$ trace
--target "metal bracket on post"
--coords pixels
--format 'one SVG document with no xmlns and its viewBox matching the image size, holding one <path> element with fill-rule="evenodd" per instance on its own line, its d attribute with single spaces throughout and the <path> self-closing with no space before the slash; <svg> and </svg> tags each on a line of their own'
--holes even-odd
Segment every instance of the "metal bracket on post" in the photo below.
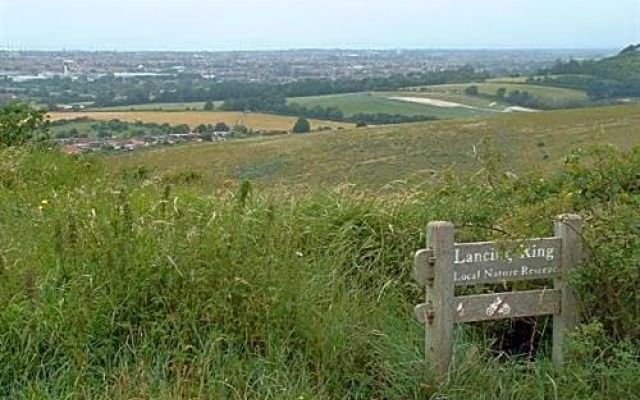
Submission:
<svg viewBox="0 0 640 400">
<path fill-rule="evenodd" d="M 421 286 L 425 286 L 432 282 L 434 278 L 434 272 L 435 260 L 434 253 L 432 248 L 428 248 L 419 250 L 415 253 L 414 260 L 414 277 Z"/>
</svg>

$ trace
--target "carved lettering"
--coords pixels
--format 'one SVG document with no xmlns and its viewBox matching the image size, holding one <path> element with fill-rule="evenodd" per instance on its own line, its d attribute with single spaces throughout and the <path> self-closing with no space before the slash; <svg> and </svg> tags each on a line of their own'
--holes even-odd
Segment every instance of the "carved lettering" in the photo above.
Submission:
<svg viewBox="0 0 640 400">
<path fill-rule="evenodd" d="M 456 247 L 454 251 L 454 264 L 458 265 L 467 264 L 497 262 L 501 261 L 503 262 L 510 263 L 514 261 L 514 258 L 509 251 L 501 251 L 493 247 L 486 248 L 481 251 L 465 251 L 465 247 Z M 555 247 L 539 247 L 535 244 L 527 246 L 521 246 L 519 253 L 515 258 L 518 259 L 539 258 L 548 261 L 553 261 L 555 258 Z"/>
</svg>

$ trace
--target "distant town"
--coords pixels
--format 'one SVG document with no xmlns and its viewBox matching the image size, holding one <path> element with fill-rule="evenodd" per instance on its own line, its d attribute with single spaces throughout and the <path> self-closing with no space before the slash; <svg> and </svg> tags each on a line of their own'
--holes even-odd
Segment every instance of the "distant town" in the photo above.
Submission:
<svg viewBox="0 0 640 400">
<path fill-rule="evenodd" d="M 123 79 L 148 76 L 154 77 L 183 75 L 223 82 L 228 81 L 274 83 L 281 83 L 309 79 L 329 79 L 386 77 L 396 74 L 413 74 L 454 68 L 467 65 L 500 75 L 516 73 L 529 73 L 550 65 L 557 60 L 596 58 L 611 54 L 611 49 L 587 50 L 317 50 L 206 52 L 103 52 L 68 51 L 52 52 L 20 51 L 0 51 L 0 82 L 20 82 L 61 77 L 96 79 L 108 74 Z"/>
<path fill-rule="evenodd" d="M 115 151 L 115 152 L 126 151 L 133 151 L 153 146 L 166 145 L 171 145 L 185 143 L 215 142 L 223 140 L 231 133 L 227 132 L 214 132 L 213 135 L 200 134 L 196 133 L 178 134 L 171 134 L 159 136 L 149 136 L 129 138 L 104 138 L 100 139 L 90 138 L 79 138 L 55 139 L 55 141 L 60 147 L 62 151 L 68 154 L 78 154 L 94 152 Z"/>
</svg>

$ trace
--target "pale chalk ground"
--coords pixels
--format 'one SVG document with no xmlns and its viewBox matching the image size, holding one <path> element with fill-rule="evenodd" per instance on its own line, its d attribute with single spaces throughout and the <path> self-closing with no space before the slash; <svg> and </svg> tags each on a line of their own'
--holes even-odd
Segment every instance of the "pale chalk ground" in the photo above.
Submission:
<svg viewBox="0 0 640 400">
<path fill-rule="evenodd" d="M 422 104 L 445 108 L 452 108 L 457 107 L 471 109 L 494 112 L 511 112 L 515 111 L 526 112 L 537 112 L 538 110 L 533 109 L 524 107 L 514 106 L 507 107 L 500 111 L 496 110 L 477 107 L 454 102 L 440 100 L 423 97 L 403 97 L 396 96 L 388 98 L 392 100 L 403 101 Z M 495 106 L 495 103 L 490 104 Z"/>
</svg>

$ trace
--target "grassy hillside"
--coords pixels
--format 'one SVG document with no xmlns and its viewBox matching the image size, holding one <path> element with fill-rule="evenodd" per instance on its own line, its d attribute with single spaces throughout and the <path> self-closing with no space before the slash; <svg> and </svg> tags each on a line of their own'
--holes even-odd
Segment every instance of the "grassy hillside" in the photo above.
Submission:
<svg viewBox="0 0 640 400">
<path fill-rule="evenodd" d="M 140 121 L 144 122 L 167 123 L 171 125 L 187 124 L 192 128 L 200 124 L 214 124 L 218 122 L 224 122 L 230 126 L 240 123 L 254 130 L 290 130 L 298 118 L 257 113 L 223 112 L 182 112 L 176 111 L 172 112 L 152 111 L 113 111 L 109 112 L 95 111 L 85 112 L 53 112 L 49 113 L 51 120 L 70 119 L 85 117 L 97 120 L 110 120 L 117 119 L 130 122 Z M 327 126 L 333 128 L 354 126 L 352 124 L 318 120 L 310 120 L 312 130 Z"/>
<path fill-rule="evenodd" d="M 312 186 L 351 183 L 367 187 L 379 188 L 394 181 L 422 182 L 439 177 L 449 166 L 458 171 L 474 171 L 481 167 L 475 154 L 482 156 L 487 149 L 504 154 L 507 167 L 518 173 L 537 167 L 547 171 L 558 167 L 571 149 L 601 142 L 614 143 L 626 148 L 640 141 L 640 105 L 621 106 L 536 113 L 505 114 L 482 120 L 446 121 L 357 129 L 236 142 L 232 142 L 159 149 L 136 154 L 115 157 L 110 161 L 114 168 L 132 168 L 142 165 L 160 175 L 184 174 L 192 171 L 202 176 L 206 185 L 219 186 L 230 180 L 250 179 L 263 184 L 278 184 Z"/>
</svg>

